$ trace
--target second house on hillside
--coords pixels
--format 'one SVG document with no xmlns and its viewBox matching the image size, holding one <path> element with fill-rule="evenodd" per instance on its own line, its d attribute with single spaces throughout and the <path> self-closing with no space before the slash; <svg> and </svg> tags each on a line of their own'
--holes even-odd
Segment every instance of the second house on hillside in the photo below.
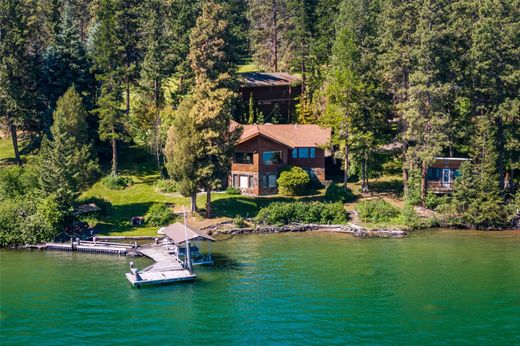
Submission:
<svg viewBox="0 0 520 346">
<path fill-rule="evenodd" d="M 282 169 L 288 165 L 301 167 L 307 171 L 313 179 L 324 182 L 325 178 L 325 152 L 324 147 L 330 142 L 331 128 L 322 128 L 317 125 L 279 124 L 251 125 L 240 125 L 235 122 L 235 126 L 243 126 L 243 131 L 235 150 L 228 184 L 239 189 L 243 194 L 256 195 L 276 194 L 277 190 L 277 180 Z"/>
</svg>

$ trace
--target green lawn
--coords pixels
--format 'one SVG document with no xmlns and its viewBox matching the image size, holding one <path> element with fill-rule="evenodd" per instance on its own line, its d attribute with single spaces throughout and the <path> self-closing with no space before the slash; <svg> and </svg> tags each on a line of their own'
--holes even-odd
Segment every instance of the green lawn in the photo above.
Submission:
<svg viewBox="0 0 520 346">
<path fill-rule="evenodd" d="M 14 151 L 12 146 L 12 142 L 10 138 L 6 138 L 2 137 L 0 139 L 0 160 L 11 158 L 14 158 Z"/>
<path fill-rule="evenodd" d="M 110 202 L 113 206 L 106 216 L 85 218 L 91 226 L 95 226 L 97 233 L 107 235 L 126 235 L 130 236 L 143 235 L 155 235 L 158 227 L 141 226 L 135 227 L 130 224 L 131 216 L 144 216 L 150 206 L 154 203 L 165 203 L 173 205 L 175 212 L 181 212 L 183 205 L 189 211 L 190 203 L 189 198 L 183 197 L 176 193 L 171 194 L 161 193 L 156 190 L 155 184 L 160 178 L 157 167 L 151 156 L 142 146 L 131 146 L 120 151 L 120 175 L 131 177 L 133 184 L 123 190 L 111 190 L 107 188 L 99 181 L 81 196 L 81 200 L 93 197 L 101 198 Z M 212 213 L 215 218 L 227 217 L 232 218 L 238 215 L 249 217 L 255 216 L 259 209 L 274 201 L 292 201 L 296 199 L 309 200 L 319 199 L 323 191 L 313 191 L 313 195 L 294 198 L 288 198 L 279 196 L 267 197 L 252 197 L 215 192 L 212 195 Z M 197 205 L 199 209 L 203 209 L 205 205 L 206 195 L 201 193 L 197 199 Z M 108 167 L 104 167 L 103 171 L 108 172 Z"/>
</svg>

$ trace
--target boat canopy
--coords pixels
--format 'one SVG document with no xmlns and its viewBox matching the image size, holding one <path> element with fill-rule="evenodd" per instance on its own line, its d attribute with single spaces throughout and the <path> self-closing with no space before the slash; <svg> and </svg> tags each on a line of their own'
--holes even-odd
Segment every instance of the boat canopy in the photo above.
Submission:
<svg viewBox="0 0 520 346">
<path fill-rule="evenodd" d="M 186 242 L 186 236 L 189 241 L 200 240 L 205 240 L 213 242 L 216 240 L 210 236 L 200 231 L 192 229 L 186 226 L 186 231 L 185 229 L 185 225 L 181 223 L 177 222 L 178 223 L 171 224 L 162 230 L 163 233 L 176 244 L 180 244 Z"/>
</svg>

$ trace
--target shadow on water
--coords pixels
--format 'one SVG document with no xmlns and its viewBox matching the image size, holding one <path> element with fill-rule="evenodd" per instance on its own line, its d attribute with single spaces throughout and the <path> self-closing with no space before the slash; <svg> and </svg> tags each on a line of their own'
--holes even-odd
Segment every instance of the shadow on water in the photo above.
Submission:
<svg viewBox="0 0 520 346">
<path fill-rule="evenodd" d="M 212 254 L 214 260 L 214 264 L 206 266 L 204 267 L 209 268 L 217 270 L 230 270 L 237 271 L 242 270 L 242 264 L 239 262 L 224 254 L 220 253 L 216 253 Z"/>
</svg>

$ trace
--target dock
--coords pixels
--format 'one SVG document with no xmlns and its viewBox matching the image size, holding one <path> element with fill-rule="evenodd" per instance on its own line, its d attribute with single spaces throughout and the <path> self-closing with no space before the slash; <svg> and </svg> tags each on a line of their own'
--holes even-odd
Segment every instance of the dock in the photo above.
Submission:
<svg viewBox="0 0 520 346">
<path fill-rule="evenodd" d="M 86 241 L 77 239 L 76 241 L 72 241 L 69 243 L 47 243 L 41 248 L 49 250 L 75 252 L 97 253 L 108 254 L 121 255 L 123 256 L 128 254 L 134 247 L 135 249 L 135 244 L 130 244 L 110 242 Z"/>
<path fill-rule="evenodd" d="M 155 261 L 155 263 L 141 270 L 134 268 L 132 262 L 131 265 L 130 272 L 125 274 L 130 283 L 134 286 L 139 287 L 142 285 L 148 285 L 163 284 L 182 281 L 188 281 L 196 279 L 196 275 L 186 268 L 183 262 L 176 256 L 171 254 L 165 246 L 157 244 L 143 247 L 138 250 L 141 254 Z"/>
</svg>

